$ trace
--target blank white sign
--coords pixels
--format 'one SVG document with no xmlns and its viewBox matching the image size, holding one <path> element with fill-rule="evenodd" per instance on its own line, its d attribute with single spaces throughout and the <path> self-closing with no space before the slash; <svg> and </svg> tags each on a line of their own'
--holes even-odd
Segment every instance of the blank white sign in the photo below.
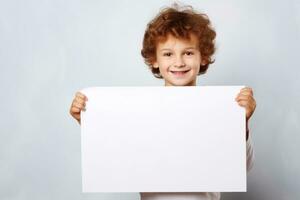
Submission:
<svg viewBox="0 0 300 200">
<path fill-rule="evenodd" d="M 82 178 L 83 192 L 213 192 L 236 191 L 246 191 L 246 149 L 245 126 L 245 109 L 237 104 L 235 98 L 243 86 L 211 86 L 169 87 L 92 87 L 81 90 L 88 98 L 85 112 L 81 112 Z"/>
</svg>

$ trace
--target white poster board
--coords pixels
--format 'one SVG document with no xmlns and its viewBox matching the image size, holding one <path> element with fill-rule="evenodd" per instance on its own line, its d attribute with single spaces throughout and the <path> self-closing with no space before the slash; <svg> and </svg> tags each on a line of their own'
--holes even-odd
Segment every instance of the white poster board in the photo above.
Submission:
<svg viewBox="0 0 300 200">
<path fill-rule="evenodd" d="M 245 109 L 237 104 L 235 98 L 243 86 L 201 86 L 179 87 L 90 87 L 80 91 L 88 97 L 86 104 L 86 111 L 81 113 L 82 182 L 83 192 L 209 192 L 246 191 L 246 149 L 245 126 Z"/>
</svg>

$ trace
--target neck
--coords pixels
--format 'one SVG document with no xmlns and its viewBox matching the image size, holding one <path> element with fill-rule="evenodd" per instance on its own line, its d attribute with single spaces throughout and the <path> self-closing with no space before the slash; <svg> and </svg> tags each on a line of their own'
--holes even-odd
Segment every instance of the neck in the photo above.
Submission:
<svg viewBox="0 0 300 200">
<path fill-rule="evenodd" d="M 196 80 L 194 80 L 189 83 L 185 85 L 182 86 L 196 86 Z M 176 86 L 178 85 L 173 85 L 173 84 L 167 81 L 165 81 L 165 86 Z"/>
</svg>

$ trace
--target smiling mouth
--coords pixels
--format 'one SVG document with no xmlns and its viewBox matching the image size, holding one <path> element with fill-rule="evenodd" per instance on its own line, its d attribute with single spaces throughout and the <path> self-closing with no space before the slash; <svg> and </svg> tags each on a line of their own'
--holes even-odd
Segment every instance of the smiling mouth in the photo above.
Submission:
<svg viewBox="0 0 300 200">
<path fill-rule="evenodd" d="M 184 71 L 171 71 L 172 74 L 177 75 L 183 75 L 189 71 L 191 70 L 186 70 Z"/>
</svg>

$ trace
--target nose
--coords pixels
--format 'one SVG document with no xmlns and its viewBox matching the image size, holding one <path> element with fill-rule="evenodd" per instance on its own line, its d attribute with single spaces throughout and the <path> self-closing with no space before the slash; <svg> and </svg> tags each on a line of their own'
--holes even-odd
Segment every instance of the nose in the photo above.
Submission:
<svg viewBox="0 0 300 200">
<path fill-rule="evenodd" d="M 185 66 L 185 63 L 182 57 L 180 55 L 176 57 L 174 62 L 174 66 L 180 68 Z"/>
</svg>

